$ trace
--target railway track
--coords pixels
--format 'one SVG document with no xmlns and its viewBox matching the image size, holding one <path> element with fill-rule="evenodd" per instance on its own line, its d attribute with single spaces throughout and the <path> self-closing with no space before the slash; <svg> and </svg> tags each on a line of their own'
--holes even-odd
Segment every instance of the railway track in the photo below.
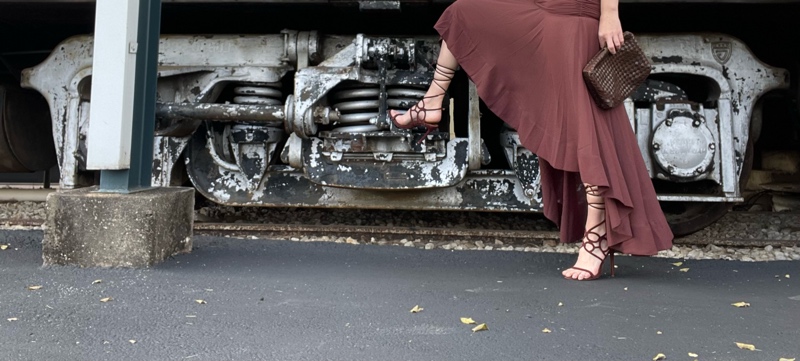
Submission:
<svg viewBox="0 0 800 361">
<path fill-rule="evenodd" d="M 433 242 L 480 241 L 490 244 L 498 240 L 508 246 L 532 246 L 553 243 L 560 238 L 557 231 L 500 230 L 469 228 L 389 226 L 371 226 L 338 224 L 326 225 L 247 223 L 209 222 L 196 222 L 193 227 L 195 235 L 234 237 L 245 237 L 252 236 L 269 239 L 296 239 L 305 238 L 312 240 L 327 237 L 331 239 L 346 237 L 362 243 L 379 240 L 394 242 L 405 239 L 410 241 L 419 240 L 423 243 Z M 690 236 L 675 239 L 674 244 L 688 246 L 696 245 L 701 246 L 712 245 L 734 247 L 763 247 L 770 246 L 777 247 L 784 246 L 791 247 L 800 246 L 800 239 L 782 239 L 714 238 Z M 8 227 L 41 227 L 45 221 L 41 219 L 0 219 L 0 225 Z"/>
</svg>

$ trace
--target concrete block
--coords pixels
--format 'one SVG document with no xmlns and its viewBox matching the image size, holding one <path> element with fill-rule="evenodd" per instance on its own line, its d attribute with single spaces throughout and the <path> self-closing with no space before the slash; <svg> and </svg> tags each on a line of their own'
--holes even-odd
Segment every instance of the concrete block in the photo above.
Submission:
<svg viewBox="0 0 800 361">
<path fill-rule="evenodd" d="M 159 188 L 127 194 L 99 193 L 95 187 L 51 193 L 47 198 L 47 217 L 44 230 L 43 251 L 44 265 L 73 265 L 81 267 L 147 267 L 158 263 L 175 254 L 191 252 L 191 242 L 194 201 L 194 189 L 173 187 Z"/>
<path fill-rule="evenodd" d="M 762 169 L 791 174 L 795 174 L 800 173 L 800 152 L 796 151 L 773 151 L 771 152 L 765 152 L 762 156 Z"/>
</svg>

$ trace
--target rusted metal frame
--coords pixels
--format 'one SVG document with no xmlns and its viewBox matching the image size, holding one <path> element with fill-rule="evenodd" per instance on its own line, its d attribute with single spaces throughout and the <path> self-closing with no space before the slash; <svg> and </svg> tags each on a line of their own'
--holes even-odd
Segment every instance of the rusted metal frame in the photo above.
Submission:
<svg viewBox="0 0 800 361">
<path fill-rule="evenodd" d="M 468 154 L 468 164 L 469 170 L 473 170 L 480 169 L 481 165 L 481 153 L 482 147 L 481 141 L 479 99 L 476 86 L 470 79 L 469 84 L 469 91 L 468 126 L 468 137 L 469 141 Z"/>
<path fill-rule="evenodd" d="M 730 100 L 726 99 L 719 99 L 719 118 L 720 148 L 719 150 L 720 158 L 724 160 L 720 164 L 722 175 L 722 190 L 728 197 L 739 197 L 740 193 L 738 177 L 736 172 L 734 140 L 738 136 L 733 132 L 733 123 L 725 120 L 730 119 L 735 119 L 731 113 L 732 108 Z M 746 146 L 746 140 L 749 134 L 745 133 L 739 136 L 745 140 L 743 145 Z M 739 151 L 743 154 L 746 150 L 740 147 Z M 749 115 L 746 119 L 749 125 Z"/>
<path fill-rule="evenodd" d="M 196 132 L 185 157 L 188 175 L 199 193 L 222 204 L 236 205 L 283 206 L 355 208 L 430 209 L 512 211 L 536 211 L 542 208 L 540 204 L 530 202 L 515 175 L 508 173 L 473 174 L 451 187 L 424 189 L 401 193 L 392 191 L 330 187 L 314 183 L 295 168 L 280 165 L 270 166 L 268 171 L 269 181 L 261 182 L 256 189 L 248 189 L 246 180 L 235 164 L 224 167 L 218 159 L 214 159 L 215 152 L 205 132 Z"/>
<path fill-rule="evenodd" d="M 500 142 L 503 147 L 506 158 L 522 185 L 523 191 L 523 195 L 529 199 L 534 203 L 542 203 L 542 199 L 539 162 L 538 156 L 522 146 L 517 132 L 509 130 L 500 134 Z"/>
<path fill-rule="evenodd" d="M 175 165 L 180 161 L 182 154 L 188 143 L 191 136 L 178 137 L 166 136 L 156 136 L 154 139 L 154 159 L 153 163 L 151 184 L 156 187 L 165 187 L 172 186 Z"/>
<path fill-rule="evenodd" d="M 52 131 L 61 173 L 60 186 L 66 190 L 78 186 L 78 171 L 82 162 L 81 145 L 85 131 L 82 127 L 88 123 L 88 103 L 89 94 L 83 94 L 82 82 L 91 75 L 93 41 L 91 36 L 84 35 L 68 38 L 56 47 L 47 60 L 35 67 L 23 70 L 22 87 L 34 89 L 43 94 L 49 105 L 51 112 Z M 281 72 L 286 73 L 288 65 L 267 56 L 254 57 L 259 63 L 238 64 L 238 74 L 223 63 L 215 64 L 216 52 L 195 52 L 187 53 L 183 50 L 199 46 L 223 50 L 243 42 L 269 54 L 269 49 L 282 47 L 283 38 L 278 35 L 242 38 L 237 36 L 161 36 L 159 76 L 166 77 L 180 75 L 191 77 L 196 76 L 207 79 L 205 88 L 197 91 L 188 88 L 182 92 L 184 99 L 174 99 L 180 101 L 203 98 L 212 92 L 216 84 L 223 81 L 241 81 L 245 80 L 269 82 L 278 80 Z M 265 65 L 276 71 L 262 68 L 255 65 Z"/>
<path fill-rule="evenodd" d="M 21 78 L 22 87 L 37 90 L 44 96 L 50 106 L 52 132 L 59 166 L 61 171 L 60 187 L 67 189 L 76 187 L 78 163 L 79 122 L 82 95 L 79 86 L 84 79 L 91 75 L 91 58 L 92 44 L 90 36 L 76 36 L 67 39 L 58 46 L 43 63 L 36 67 L 23 70 Z"/>
<path fill-rule="evenodd" d="M 421 189 L 452 186 L 463 180 L 467 172 L 467 142 L 463 139 L 455 139 L 446 143 L 446 151 L 447 157 L 437 160 L 403 160 L 391 162 L 380 160 L 365 160 L 349 162 L 331 160 L 322 153 L 323 143 L 319 138 L 313 138 L 304 142 L 303 154 L 304 160 L 303 172 L 312 182 L 324 185 L 357 189 L 374 189 L 379 190 L 402 189 Z"/>
<path fill-rule="evenodd" d="M 653 73 L 695 74 L 713 79 L 720 87 L 719 107 L 720 161 L 722 184 L 727 195 L 735 197 L 739 194 L 739 184 L 737 174 L 736 153 L 744 154 L 746 150 L 750 118 L 754 104 L 762 94 L 770 90 L 788 87 L 788 75 L 785 70 L 768 66 L 758 61 L 740 41 L 720 34 L 707 34 L 703 35 L 669 36 L 639 36 L 643 50 L 656 62 L 653 68 Z M 676 61 L 672 61 L 670 56 L 665 56 L 674 45 L 679 45 L 682 52 Z M 735 61 L 729 63 L 730 58 Z"/>
</svg>

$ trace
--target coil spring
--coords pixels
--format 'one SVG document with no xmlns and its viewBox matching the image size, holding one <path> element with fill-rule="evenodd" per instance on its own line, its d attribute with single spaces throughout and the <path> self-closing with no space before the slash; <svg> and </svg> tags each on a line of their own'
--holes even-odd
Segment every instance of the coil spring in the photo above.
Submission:
<svg viewBox="0 0 800 361">
<path fill-rule="evenodd" d="M 238 104 L 255 105 L 281 105 L 282 103 L 283 95 L 280 83 L 264 83 L 266 84 L 250 85 L 246 85 L 234 87 L 234 95 L 233 102 Z"/>
<path fill-rule="evenodd" d="M 362 87 L 342 90 L 332 93 L 331 98 L 335 108 L 342 112 L 338 125 L 334 130 L 338 132 L 363 132 L 376 131 L 380 128 L 375 125 L 379 112 L 379 87 Z M 400 110 L 404 111 L 416 104 L 424 95 L 426 91 L 415 88 L 405 87 L 394 87 L 387 90 L 387 103 L 388 109 Z"/>
<path fill-rule="evenodd" d="M 379 114 L 379 97 L 380 91 L 378 87 L 358 87 L 339 90 L 331 93 L 330 100 L 334 108 L 339 110 L 341 115 L 333 131 L 338 132 L 350 132 L 354 133 L 376 131 L 380 129 L 374 124 Z"/>
<path fill-rule="evenodd" d="M 387 105 L 389 109 L 399 110 L 405 112 L 416 104 L 424 97 L 426 91 L 417 88 L 405 87 L 394 87 L 387 90 Z"/>
</svg>

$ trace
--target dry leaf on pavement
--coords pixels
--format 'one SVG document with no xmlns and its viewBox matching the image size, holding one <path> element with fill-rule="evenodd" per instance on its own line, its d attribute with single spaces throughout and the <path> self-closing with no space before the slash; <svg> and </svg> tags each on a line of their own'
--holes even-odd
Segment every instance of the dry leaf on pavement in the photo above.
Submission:
<svg viewBox="0 0 800 361">
<path fill-rule="evenodd" d="M 462 317 L 460 319 L 462 323 L 467 324 L 474 324 L 476 323 L 472 318 L 468 318 Z"/>
<path fill-rule="evenodd" d="M 16 321 L 19 319 L 15 317 L 12 318 L 10 318 L 6 319 L 10 322 L 12 321 Z"/>
<path fill-rule="evenodd" d="M 102 283 L 102 280 L 98 279 L 99 280 L 95 280 L 91 283 L 92 285 Z"/>
<path fill-rule="evenodd" d="M 559 307 L 563 306 L 563 304 L 564 303 L 560 302 L 558 304 Z"/>
<path fill-rule="evenodd" d="M 32 286 L 28 286 L 27 289 L 30 290 L 38 290 L 42 288 L 44 286 L 40 285 L 36 285 Z"/>
<path fill-rule="evenodd" d="M 698 354 L 690 352 L 689 351 L 688 356 L 696 358 L 697 356 L 698 358 Z"/>
<path fill-rule="evenodd" d="M 553 331 L 549 330 L 551 329 L 545 328 L 541 331 L 544 333 L 550 333 Z"/>
<path fill-rule="evenodd" d="M 658 353 L 653 359 L 653 361 L 657 361 L 666 359 L 666 355 L 662 353 Z"/>
<path fill-rule="evenodd" d="M 132 344 L 134 344 L 138 341 L 132 339 L 128 341 Z"/>
<path fill-rule="evenodd" d="M 9 246 L 10 245 L 2 244 L 4 245 L 0 245 L 0 250 L 6 250 Z"/>
<path fill-rule="evenodd" d="M 113 300 L 113 298 L 109 297 L 104 297 L 106 298 L 102 298 L 101 297 L 100 302 L 108 302 Z"/>
<path fill-rule="evenodd" d="M 677 263 L 673 263 L 671 264 L 677 267 L 681 266 L 683 263 L 684 262 L 675 262 Z"/>
<path fill-rule="evenodd" d="M 737 342 L 734 343 L 741 349 L 744 349 L 752 351 L 754 351 L 756 350 L 755 346 L 751 344 L 748 344 Z"/>
<path fill-rule="evenodd" d="M 487 325 L 484 323 L 478 325 L 473 328 L 472 329 L 473 332 L 483 331 L 488 329 Z"/>
<path fill-rule="evenodd" d="M 194 301 L 197 303 L 200 304 L 207 304 L 207 302 L 205 300 L 199 299 Z"/>
<path fill-rule="evenodd" d="M 792 359 L 786 358 L 779 358 L 779 361 L 795 361 L 795 358 L 790 358 Z"/>
<path fill-rule="evenodd" d="M 678 270 L 681 272 L 688 272 L 689 270 L 689 268 L 682 268 Z"/>
<path fill-rule="evenodd" d="M 417 313 L 423 310 L 424 308 L 419 307 L 419 305 L 415 305 L 410 311 L 412 313 Z"/>
<path fill-rule="evenodd" d="M 736 307 L 739 308 L 746 307 L 750 307 L 750 304 L 746 302 L 738 302 L 736 303 L 732 303 L 731 305 Z"/>
</svg>

